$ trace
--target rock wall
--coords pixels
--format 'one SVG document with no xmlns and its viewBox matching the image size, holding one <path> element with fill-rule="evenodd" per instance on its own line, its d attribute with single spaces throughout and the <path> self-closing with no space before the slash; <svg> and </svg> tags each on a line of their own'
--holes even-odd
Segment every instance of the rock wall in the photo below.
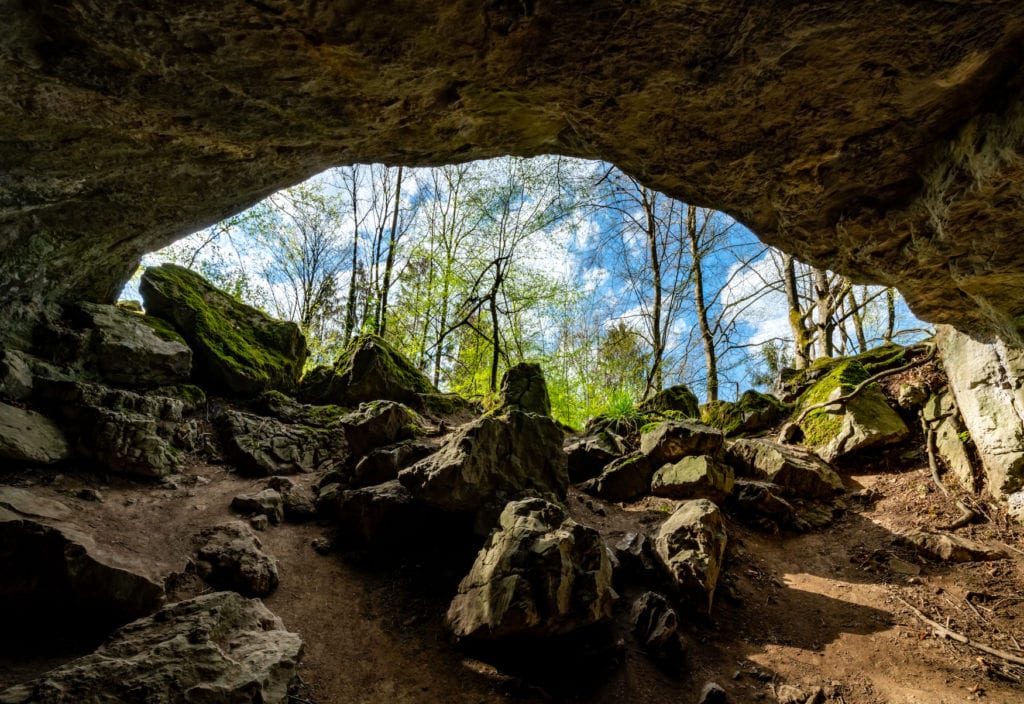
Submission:
<svg viewBox="0 0 1024 704">
<path fill-rule="evenodd" d="M 774 245 L 862 280 L 898 285 L 920 317 L 1020 344 L 1024 327 L 1024 248 L 1020 248 L 1024 204 L 1023 5 L 1017 0 L 905 3 L 876 0 L 777 4 L 746 0 L 694 0 L 652 4 L 625 0 L 461 3 L 444 0 L 387 3 L 197 2 L 0 2 L 5 28 L 0 46 L 0 303 L 9 337 L 48 299 L 110 301 L 142 255 L 329 166 L 364 161 L 428 165 L 501 155 L 555 153 L 613 161 L 650 185 L 689 202 L 728 211 Z"/>
</svg>

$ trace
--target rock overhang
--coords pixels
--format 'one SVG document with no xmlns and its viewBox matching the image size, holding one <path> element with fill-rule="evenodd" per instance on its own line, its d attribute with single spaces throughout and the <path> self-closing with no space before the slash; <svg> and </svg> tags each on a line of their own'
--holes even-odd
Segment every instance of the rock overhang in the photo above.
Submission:
<svg viewBox="0 0 1024 704">
<path fill-rule="evenodd" d="M 632 2 L 400 2 L 387 4 L 226 1 L 218 4 L 153 2 L 5 4 L 9 27 L 0 45 L 0 126 L 0 276 L 5 304 L 71 299 L 111 300 L 140 256 L 329 166 L 366 161 L 425 165 L 511 154 L 555 153 L 608 160 L 668 195 L 729 212 L 773 245 L 862 281 L 898 285 L 918 316 L 1019 344 L 1024 330 L 1024 70 L 1024 7 L 1015 1 L 895 4 L 879 0 L 775 7 L 761 3 L 700 0 L 655 6 Z"/>
</svg>

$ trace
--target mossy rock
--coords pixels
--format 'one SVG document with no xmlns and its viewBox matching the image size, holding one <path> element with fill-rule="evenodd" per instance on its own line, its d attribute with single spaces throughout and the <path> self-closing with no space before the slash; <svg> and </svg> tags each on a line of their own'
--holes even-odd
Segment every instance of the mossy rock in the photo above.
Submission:
<svg viewBox="0 0 1024 704">
<path fill-rule="evenodd" d="M 802 393 L 796 404 L 798 410 L 829 400 L 834 394 L 845 395 L 871 376 L 857 360 L 851 358 L 836 361 L 832 360 L 831 370 L 828 374 Z M 816 446 L 825 445 L 837 438 L 842 428 L 845 412 L 842 406 L 836 405 L 813 411 L 807 416 L 801 426 L 806 444 Z"/>
<path fill-rule="evenodd" d="M 170 322 L 188 343 L 195 355 L 195 376 L 210 390 L 236 395 L 252 396 L 269 389 L 293 392 L 308 353 L 305 340 L 296 324 L 273 319 L 257 309 L 241 303 L 217 288 L 193 271 L 173 264 L 165 264 L 145 270 L 139 286 L 148 313 Z"/>
<path fill-rule="evenodd" d="M 302 400 L 309 403 L 348 405 L 357 405 L 364 402 L 380 400 L 398 401 L 419 408 L 423 407 L 422 394 L 437 394 L 437 390 L 420 370 L 379 336 L 366 334 L 352 340 L 333 367 L 319 366 L 307 373 L 301 382 L 299 394 Z"/>
<path fill-rule="evenodd" d="M 671 412 L 681 413 L 685 418 L 700 418 L 698 399 L 686 385 L 679 384 L 660 391 L 639 405 L 638 409 L 641 413 L 648 414 Z"/>
<path fill-rule="evenodd" d="M 700 407 L 701 421 L 705 424 L 722 430 L 725 435 L 732 436 L 755 433 L 769 428 L 779 421 L 786 410 L 786 405 L 773 396 L 748 389 L 736 402 L 722 401 L 709 402 Z"/>
</svg>

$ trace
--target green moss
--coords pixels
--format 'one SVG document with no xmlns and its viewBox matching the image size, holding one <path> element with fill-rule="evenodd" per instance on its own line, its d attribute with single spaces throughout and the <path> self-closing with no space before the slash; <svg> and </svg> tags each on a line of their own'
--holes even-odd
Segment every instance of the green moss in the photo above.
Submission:
<svg viewBox="0 0 1024 704">
<path fill-rule="evenodd" d="M 905 361 L 907 348 L 894 343 L 888 343 L 849 358 L 860 363 L 870 375 L 902 365 Z"/>
<path fill-rule="evenodd" d="M 859 384 L 871 376 L 861 363 L 854 358 L 849 358 L 838 361 L 830 373 L 807 389 L 800 397 L 797 403 L 797 408 L 803 408 L 827 401 L 838 387 L 843 395 L 850 392 Z M 804 420 L 801 427 L 804 433 L 805 442 L 810 445 L 818 446 L 827 444 L 837 437 L 842 427 L 844 412 L 841 406 L 835 406 L 812 411 Z"/>
<path fill-rule="evenodd" d="M 229 391 L 248 392 L 265 388 L 292 388 L 297 380 L 307 354 L 304 338 L 293 323 L 274 320 L 259 310 L 238 302 L 194 272 L 179 266 L 166 264 L 148 268 L 143 276 L 140 288 L 147 306 L 154 314 L 170 320 L 188 341 L 206 373 L 227 386 Z"/>
<path fill-rule="evenodd" d="M 660 391 L 640 405 L 639 410 L 644 413 L 667 412 L 671 411 L 681 413 L 687 418 L 694 418 L 699 417 L 699 406 L 697 398 L 685 385 L 679 384 Z"/>
<path fill-rule="evenodd" d="M 185 339 L 178 333 L 170 323 L 164 320 L 153 316 L 140 314 L 132 312 L 132 314 L 137 316 L 139 320 L 153 330 L 157 337 L 165 341 L 172 342 L 176 342 L 187 346 Z"/>
</svg>

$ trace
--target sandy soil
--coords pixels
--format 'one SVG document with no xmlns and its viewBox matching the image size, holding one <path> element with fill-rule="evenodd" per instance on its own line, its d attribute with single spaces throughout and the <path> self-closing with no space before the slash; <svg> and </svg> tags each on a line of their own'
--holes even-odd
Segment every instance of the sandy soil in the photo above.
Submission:
<svg viewBox="0 0 1024 704">
<path fill-rule="evenodd" d="M 1024 668 L 938 636 L 907 607 L 907 603 L 951 629 L 993 647 L 1024 657 L 1024 533 L 981 503 L 988 519 L 959 530 L 962 535 L 1006 547 L 1008 560 L 952 566 L 923 562 L 893 540 L 896 534 L 917 527 L 934 528 L 958 516 L 953 500 L 935 491 L 925 467 L 894 472 L 866 470 L 848 477 L 849 487 L 862 495 L 833 527 L 806 535 L 771 536 L 730 521 L 727 560 L 713 613 L 709 618 L 681 607 L 687 648 L 679 663 L 654 664 L 619 623 L 612 631 L 612 650 L 580 666 L 566 651 L 564 674 L 554 677 L 486 662 L 453 648 L 441 625 L 446 604 L 473 555 L 441 544 L 437 554 L 388 565 L 354 562 L 336 554 L 320 555 L 310 544 L 328 531 L 318 525 L 282 525 L 261 534 L 265 549 L 280 561 L 281 585 L 266 602 L 307 644 L 294 704 L 490 703 L 509 700 L 655 703 L 697 702 L 704 683 L 714 680 L 728 691 L 731 702 L 773 702 L 782 685 L 798 686 L 808 693 L 821 686 L 826 701 L 850 704 L 940 704 L 978 700 L 1006 704 L 1024 701 Z M 75 508 L 77 521 L 99 541 L 160 578 L 182 570 L 192 551 L 192 537 L 202 528 L 229 518 L 230 497 L 262 486 L 262 481 L 240 478 L 224 466 L 196 465 L 171 485 L 151 485 L 68 473 L 56 478 L 38 474 L 5 475 L 0 482 L 30 486 Z M 629 531 L 654 528 L 671 510 L 671 501 L 651 500 L 633 507 L 606 505 L 574 493 L 569 502 L 575 515 L 612 538 Z M 0 647 L 0 687 L 35 676 L 93 646 L 94 642 L 55 638 L 49 652 Z M 82 487 L 99 488 L 103 502 L 76 498 Z M 181 597 L 198 587 L 185 581 L 176 590 Z"/>
</svg>

